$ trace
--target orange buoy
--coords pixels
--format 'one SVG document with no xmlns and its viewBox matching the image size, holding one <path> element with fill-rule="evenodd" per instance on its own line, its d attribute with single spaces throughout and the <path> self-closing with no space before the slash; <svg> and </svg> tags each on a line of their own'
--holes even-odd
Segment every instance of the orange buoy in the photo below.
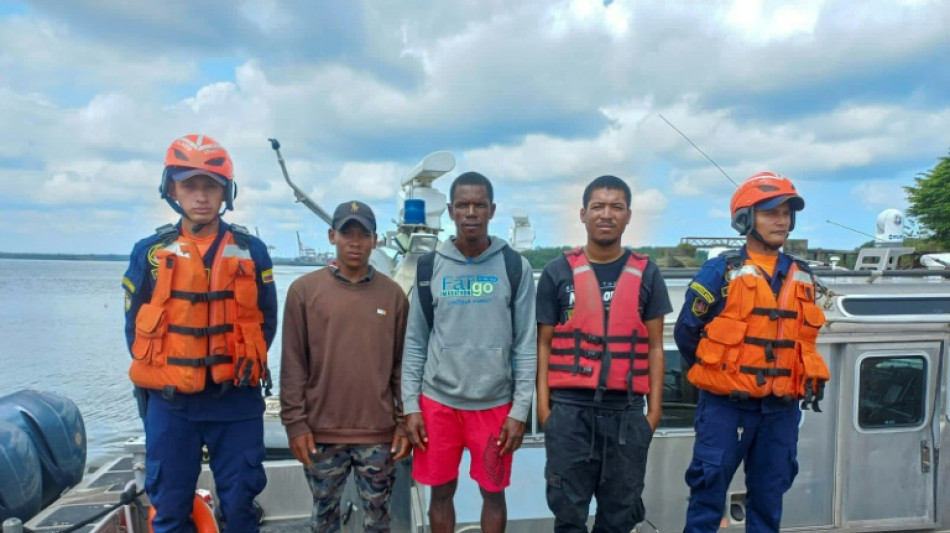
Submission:
<svg viewBox="0 0 950 533">
<path fill-rule="evenodd" d="M 220 533 L 211 504 L 203 498 L 200 494 L 196 493 L 193 502 L 193 509 L 191 518 L 195 526 L 197 533 Z M 153 519 L 156 513 L 154 505 L 149 507 L 148 517 L 149 533 L 153 533 L 152 526 Z"/>
</svg>

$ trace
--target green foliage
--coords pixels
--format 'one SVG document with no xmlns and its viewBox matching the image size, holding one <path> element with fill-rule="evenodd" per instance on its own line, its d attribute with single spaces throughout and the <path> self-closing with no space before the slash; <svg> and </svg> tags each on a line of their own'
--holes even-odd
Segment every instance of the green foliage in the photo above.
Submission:
<svg viewBox="0 0 950 533">
<path fill-rule="evenodd" d="M 915 185 L 903 187 L 907 193 L 909 205 L 908 214 L 917 217 L 917 221 L 921 227 L 929 231 L 929 240 L 941 248 L 950 247 L 950 155 L 941 158 L 935 167 L 914 177 Z"/>
<path fill-rule="evenodd" d="M 647 255 L 661 267 L 693 267 L 701 265 L 705 258 L 705 252 L 697 252 L 696 247 L 688 244 L 681 244 L 676 247 L 643 246 L 632 249 L 636 252 Z M 528 259 L 533 269 L 541 269 L 549 262 L 566 251 L 575 248 L 571 246 L 539 248 L 520 252 Z"/>
<path fill-rule="evenodd" d="M 550 261 L 567 250 L 572 249 L 570 246 L 564 246 L 562 247 L 534 248 L 530 250 L 522 251 L 521 255 L 528 259 L 533 269 L 538 270 L 543 268 Z"/>
</svg>

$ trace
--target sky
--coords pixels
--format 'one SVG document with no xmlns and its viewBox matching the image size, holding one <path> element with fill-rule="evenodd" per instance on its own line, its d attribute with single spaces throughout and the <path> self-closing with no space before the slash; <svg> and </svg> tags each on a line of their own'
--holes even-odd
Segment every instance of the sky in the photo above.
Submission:
<svg viewBox="0 0 950 533">
<path fill-rule="evenodd" d="M 382 233 L 398 215 L 397 190 L 409 170 L 431 151 L 452 151 L 457 166 L 432 184 L 447 195 L 452 178 L 465 171 L 479 171 L 493 182 L 497 209 L 489 231 L 507 239 L 514 209 L 526 210 L 536 233 L 535 246 L 579 245 L 586 239 L 579 217 L 584 185 L 603 173 L 619 176 L 631 185 L 633 218 L 623 238 L 627 246 L 674 246 L 684 237 L 730 237 L 728 203 L 736 182 L 767 169 L 792 178 L 806 202 L 792 237 L 807 239 L 811 247 L 849 249 L 871 239 L 878 213 L 887 208 L 907 209 L 904 187 L 947 155 L 950 144 L 950 2 L 918 0 L 688 1 L 547 1 L 245 0 L 221 1 L 6 0 L 0 8 L 0 252 L 127 254 L 136 241 L 177 217 L 158 194 L 165 151 L 173 140 L 190 132 L 212 136 L 232 154 L 238 191 L 234 211 L 224 219 L 251 227 L 281 258 L 298 256 L 297 231 L 306 246 L 328 251 L 327 225 L 294 199 L 267 139 L 278 138 L 292 179 L 329 212 L 340 202 L 359 199 L 374 207 Z M 661 118 L 668 120 L 722 167 L 728 178 Z"/>
</svg>

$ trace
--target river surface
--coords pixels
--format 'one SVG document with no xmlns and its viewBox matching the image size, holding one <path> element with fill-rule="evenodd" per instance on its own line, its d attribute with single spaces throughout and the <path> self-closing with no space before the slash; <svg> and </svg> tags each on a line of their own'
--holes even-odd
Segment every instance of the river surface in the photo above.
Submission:
<svg viewBox="0 0 950 533">
<path fill-rule="evenodd" d="M 87 465 L 94 466 L 122 452 L 124 442 L 131 437 L 144 434 L 131 392 L 132 387 L 127 375 L 130 359 L 124 336 L 124 295 L 120 283 L 126 266 L 125 262 L 0 259 L 0 397 L 22 389 L 32 389 L 60 394 L 75 402 L 83 416 L 88 440 Z M 281 316 L 287 288 L 293 280 L 316 267 L 278 266 L 274 270 L 278 292 L 279 312 Z M 269 351 L 270 365 L 276 383 L 279 373 L 280 331 Z"/>
</svg>

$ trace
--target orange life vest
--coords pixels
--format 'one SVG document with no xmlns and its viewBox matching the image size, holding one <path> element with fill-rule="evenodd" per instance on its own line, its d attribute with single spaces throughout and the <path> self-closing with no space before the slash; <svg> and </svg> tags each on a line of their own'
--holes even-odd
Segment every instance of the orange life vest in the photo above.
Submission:
<svg viewBox="0 0 950 533">
<path fill-rule="evenodd" d="M 157 278 L 150 302 L 142 305 L 136 316 L 136 336 L 132 346 L 133 361 L 130 370 L 130 378 L 137 386 L 173 392 L 194 393 L 205 389 L 208 366 L 214 383 L 230 382 L 237 386 L 256 386 L 267 377 L 267 348 L 262 329 L 263 314 L 259 308 L 255 265 L 247 248 L 236 243 L 233 231 L 226 231 L 219 242 L 210 270 L 206 270 L 197 244 L 182 235 L 154 253 L 157 264 Z"/>
<path fill-rule="evenodd" d="M 566 322 L 555 326 L 548 368 L 548 383 L 551 388 L 587 388 L 596 390 L 595 400 L 600 400 L 604 390 L 619 390 L 646 395 L 649 391 L 648 364 L 648 336 L 646 328 L 639 314 L 639 297 L 643 271 L 647 264 L 647 257 L 632 252 L 616 283 L 609 314 L 606 321 L 603 298 L 596 276 L 581 248 L 564 253 L 573 273 L 574 291 L 574 310 Z"/>
<path fill-rule="evenodd" d="M 728 272 L 729 286 L 725 304 L 721 313 L 706 325 L 696 351 L 697 363 L 690 368 L 688 379 L 697 388 L 741 399 L 752 397 L 759 398 L 773 395 L 784 398 L 814 398 L 829 376 L 828 368 L 816 348 L 816 337 L 825 320 L 824 312 L 815 303 L 815 288 L 812 276 L 794 261 L 776 298 L 765 276 L 750 260 Z"/>
</svg>

